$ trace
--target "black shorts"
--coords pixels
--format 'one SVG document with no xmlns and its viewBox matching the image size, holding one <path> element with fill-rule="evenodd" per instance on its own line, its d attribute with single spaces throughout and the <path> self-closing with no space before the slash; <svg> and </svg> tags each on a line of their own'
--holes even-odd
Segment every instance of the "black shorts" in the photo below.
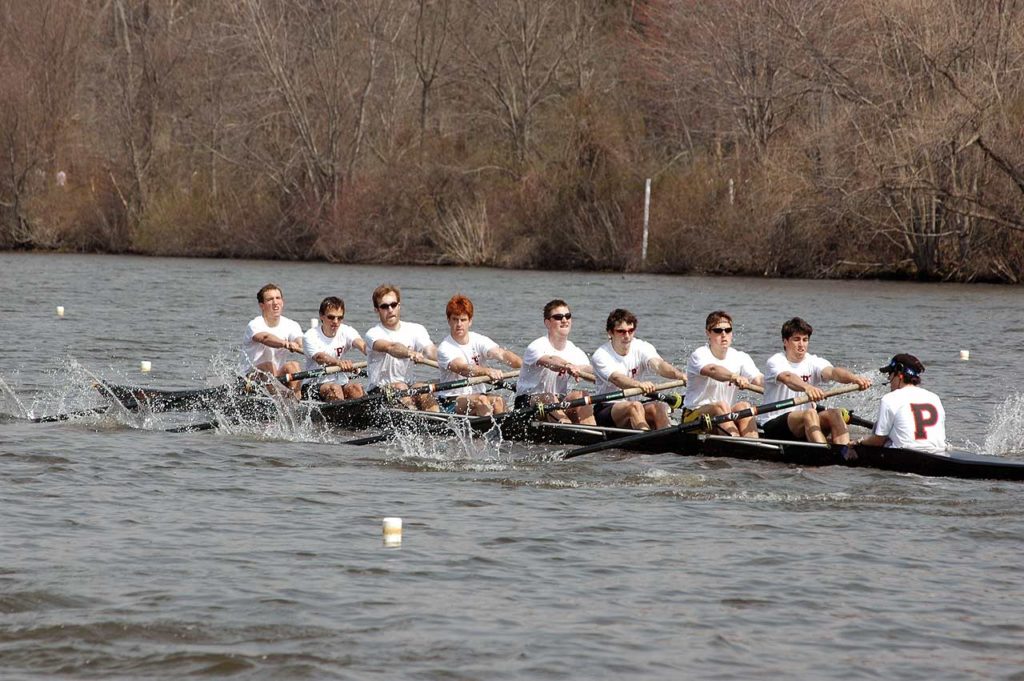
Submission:
<svg viewBox="0 0 1024 681">
<path fill-rule="evenodd" d="M 615 403 L 613 402 L 606 402 L 596 406 L 594 412 L 595 421 L 598 426 L 607 427 L 616 427 L 611 413 Z"/>
<path fill-rule="evenodd" d="M 764 438 L 768 439 L 796 441 L 800 439 L 792 433 L 788 425 L 788 419 L 789 413 L 785 413 L 770 420 L 763 424 L 762 429 Z"/>
<path fill-rule="evenodd" d="M 515 398 L 513 407 L 517 410 L 523 409 L 531 405 L 531 401 L 532 395 L 526 394 L 517 394 Z"/>
</svg>

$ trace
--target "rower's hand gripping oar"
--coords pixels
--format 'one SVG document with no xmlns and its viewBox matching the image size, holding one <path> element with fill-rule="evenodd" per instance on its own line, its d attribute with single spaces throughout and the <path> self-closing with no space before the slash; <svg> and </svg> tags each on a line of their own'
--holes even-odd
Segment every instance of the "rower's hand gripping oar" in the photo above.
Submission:
<svg viewBox="0 0 1024 681">
<path fill-rule="evenodd" d="M 711 430 L 721 423 L 786 409 L 812 401 L 805 393 L 792 398 L 749 408 L 712 417 L 706 414 L 696 420 L 667 428 L 643 431 L 636 434 L 574 449 L 563 455 L 561 459 L 569 459 L 590 453 L 615 448 L 668 434 L 681 433 L 702 429 Z M 861 390 L 860 385 L 850 384 L 825 392 L 822 399 Z"/>
</svg>

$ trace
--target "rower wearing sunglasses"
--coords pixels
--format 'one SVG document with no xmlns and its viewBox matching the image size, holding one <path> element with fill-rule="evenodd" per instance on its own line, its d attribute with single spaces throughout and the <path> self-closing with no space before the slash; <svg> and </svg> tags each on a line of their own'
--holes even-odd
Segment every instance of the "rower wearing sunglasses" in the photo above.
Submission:
<svg viewBox="0 0 1024 681">
<path fill-rule="evenodd" d="M 923 363 L 913 355 L 901 353 L 894 356 L 887 365 L 880 368 L 881 373 L 888 375 L 891 390 L 881 400 L 873 434 L 856 444 L 912 449 L 941 454 L 946 454 L 945 421 L 945 410 L 938 395 L 921 387 L 921 375 L 925 370 Z"/>
<path fill-rule="evenodd" d="M 543 318 L 547 333 L 530 343 L 523 356 L 514 405 L 517 410 L 531 405 L 577 399 L 584 396 L 584 391 L 571 389 L 571 382 L 592 371 L 589 359 L 585 353 L 569 340 L 573 317 L 569 306 L 563 299 L 553 299 L 543 307 Z M 551 421 L 579 423 L 594 425 L 593 406 L 585 406 L 562 411 L 556 411 L 544 414 L 544 418 Z"/>
<path fill-rule="evenodd" d="M 591 358 L 597 380 L 595 390 L 600 394 L 628 388 L 640 388 L 646 393 L 655 392 L 656 386 L 650 379 L 655 376 L 676 379 L 686 379 L 685 373 L 663 359 L 652 344 L 635 337 L 638 321 L 634 314 L 624 309 L 616 309 L 607 317 L 606 328 L 609 341 L 596 350 Z M 638 397 L 602 403 L 595 409 L 595 416 L 598 426 L 627 428 L 642 430 L 653 428 L 664 428 L 670 426 L 668 405 L 660 401 L 640 402 Z"/>
<path fill-rule="evenodd" d="M 871 379 L 860 376 L 845 368 L 833 366 L 828 360 L 808 352 L 813 328 L 808 322 L 797 316 L 783 323 L 781 331 L 783 351 L 775 354 L 767 362 L 764 402 L 771 403 L 793 398 L 804 392 L 811 400 L 822 400 L 824 392 L 820 386 L 831 381 L 847 384 L 856 384 L 862 391 L 871 387 Z M 841 409 L 831 408 L 819 412 L 816 403 L 812 401 L 792 408 L 759 417 L 765 439 L 797 440 L 825 443 L 829 437 L 833 444 L 842 447 L 849 444 L 851 438 Z"/>
<path fill-rule="evenodd" d="M 303 351 L 307 358 L 305 371 L 335 366 L 341 371 L 308 379 L 303 384 L 303 396 L 328 401 L 332 401 L 362 397 L 365 393 L 361 384 L 349 380 L 346 373 L 354 369 L 351 361 L 342 356 L 353 347 L 366 355 L 367 345 L 356 329 L 342 322 L 345 315 L 345 303 L 340 297 L 330 296 L 323 299 L 319 308 L 319 324 L 305 333 L 303 337 Z"/>
<path fill-rule="evenodd" d="M 752 385 L 764 386 L 764 378 L 749 355 L 732 347 L 733 337 L 733 319 L 727 312 L 719 310 L 709 314 L 706 319 L 705 329 L 707 344 L 696 349 L 689 358 L 686 369 L 687 391 L 684 400 L 684 422 L 697 418 L 704 414 L 714 417 L 739 411 L 751 407 L 747 401 L 734 402 L 737 389 L 746 389 Z M 757 422 L 753 416 L 719 423 L 716 428 L 727 435 L 758 438 Z"/>
<path fill-rule="evenodd" d="M 382 284 L 375 289 L 372 295 L 372 302 L 381 322 L 366 332 L 365 339 L 368 347 L 367 360 L 368 389 L 371 393 L 386 387 L 402 390 L 409 388 L 414 363 L 437 359 L 437 350 L 424 326 L 416 323 L 401 321 L 401 293 L 397 286 Z M 429 411 L 439 411 L 438 404 L 432 395 L 426 393 L 412 397 L 404 397 L 401 402 L 407 406 Z"/>
</svg>

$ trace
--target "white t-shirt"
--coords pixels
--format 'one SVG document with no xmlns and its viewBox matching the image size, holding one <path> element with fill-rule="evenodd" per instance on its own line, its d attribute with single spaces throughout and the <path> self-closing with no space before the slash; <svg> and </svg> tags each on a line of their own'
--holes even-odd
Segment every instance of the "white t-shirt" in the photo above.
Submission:
<svg viewBox="0 0 1024 681">
<path fill-rule="evenodd" d="M 368 389 L 372 389 L 380 385 L 396 383 L 411 383 L 413 362 L 409 359 L 398 359 L 386 353 L 373 350 L 374 342 L 380 340 L 400 343 L 415 352 L 424 352 L 433 345 L 428 333 L 422 325 L 410 322 L 400 321 L 397 329 L 391 331 L 379 323 L 366 332 Z"/>
<path fill-rule="evenodd" d="M 285 317 L 280 318 L 277 325 L 272 327 L 268 325 L 262 314 L 251 320 L 247 325 L 241 348 L 243 356 L 241 370 L 244 374 L 253 370 L 257 365 L 268 362 L 272 364 L 275 374 L 287 360 L 291 354 L 286 348 L 270 348 L 260 343 L 253 341 L 254 336 L 263 332 L 268 332 L 285 341 L 301 341 L 303 336 L 302 329 L 298 323 Z"/>
<path fill-rule="evenodd" d="M 438 347 L 439 382 L 445 382 L 456 381 L 467 377 L 448 370 L 449 365 L 457 359 L 461 359 L 472 365 L 487 367 L 487 354 L 499 347 L 491 338 L 469 331 L 467 344 L 460 344 L 450 335 L 446 337 Z M 449 397 L 461 395 L 486 392 L 488 388 L 484 383 L 435 393 L 441 397 Z"/>
<path fill-rule="evenodd" d="M 653 345 L 640 339 L 633 339 L 626 355 L 620 355 L 614 349 L 610 341 L 601 346 L 592 355 L 591 360 L 596 379 L 595 393 L 600 394 L 617 391 L 622 389 L 609 380 L 613 373 L 620 373 L 631 379 L 639 381 L 647 380 L 658 376 L 651 363 L 661 358 Z"/>
<path fill-rule="evenodd" d="M 725 358 L 720 360 L 713 355 L 709 346 L 705 345 L 698 348 L 692 353 L 687 363 L 687 388 L 684 400 L 684 408 L 694 409 L 707 404 L 721 401 L 730 405 L 734 404 L 737 389 L 735 385 L 715 380 L 700 373 L 706 365 L 721 365 L 732 373 L 741 375 L 749 380 L 753 380 L 762 375 L 748 354 L 730 347 L 727 350 Z"/>
<path fill-rule="evenodd" d="M 794 363 L 789 361 L 783 351 L 771 356 L 766 365 L 765 380 L 765 391 L 762 403 L 770 403 L 790 399 L 805 394 L 793 390 L 777 380 L 779 375 L 786 372 L 790 372 L 797 375 L 805 382 L 813 386 L 820 387 L 826 383 L 822 377 L 822 372 L 833 365 L 824 358 L 808 353 L 801 362 Z M 783 410 L 779 410 L 758 416 L 758 422 L 764 423 L 790 411 L 812 409 L 816 409 L 816 403 L 808 402 L 801 405 Z"/>
<path fill-rule="evenodd" d="M 912 449 L 941 454 L 946 453 L 945 424 L 945 412 L 939 397 L 930 391 L 915 385 L 907 385 L 885 395 L 881 401 L 874 431 L 876 435 L 887 437 L 890 441 L 886 446 Z"/>
<path fill-rule="evenodd" d="M 341 358 L 346 351 L 354 347 L 354 343 L 361 338 L 357 330 L 350 326 L 345 324 L 340 325 L 334 337 L 328 337 L 323 332 L 320 324 L 304 333 L 303 340 L 303 347 L 306 360 L 304 369 L 307 371 L 321 368 L 321 364 L 312 359 L 319 353 L 323 352 L 336 359 Z M 318 385 L 331 382 L 343 385 L 350 381 L 347 372 L 337 372 L 308 379 L 305 382 L 311 385 Z"/>
<path fill-rule="evenodd" d="M 570 390 L 571 374 L 561 373 L 541 366 L 537 363 L 542 357 L 555 356 L 575 366 L 590 366 L 590 362 L 586 354 L 568 339 L 562 350 L 555 349 L 546 334 L 529 344 L 523 357 L 523 362 L 517 382 L 517 395 L 532 395 L 548 393 L 564 395 Z"/>
</svg>

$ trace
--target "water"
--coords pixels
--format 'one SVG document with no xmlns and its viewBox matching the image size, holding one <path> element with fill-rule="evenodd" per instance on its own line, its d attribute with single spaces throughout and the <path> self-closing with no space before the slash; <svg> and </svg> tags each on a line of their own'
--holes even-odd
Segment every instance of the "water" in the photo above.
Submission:
<svg viewBox="0 0 1024 681">
<path fill-rule="evenodd" d="M 311 264 L 3 254 L 0 260 L 3 359 L 0 365 L 0 539 L 0 678 L 424 679 L 677 678 L 939 679 L 1024 678 L 1021 553 L 1024 537 L 1019 484 L 923 478 L 848 468 L 805 469 L 755 462 L 605 453 L 557 463 L 547 448 L 419 439 L 361 448 L 339 444 L 352 435 L 319 431 L 304 424 L 188 434 L 163 433 L 169 416 L 116 414 L 38 425 L 21 419 L 95 404 L 90 376 L 175 388 L 218 383 L 246 322 L 257 313 L 254 292 L 269 279 L 284 287 L 287 314 L 306 327 L 323 295 L 340 294 L 348 303 L 347 321 L 363 331 L 374 321 L 368 293 L 383 280 L 402 285 L 404 318 L 423 322 L 440 341 L 445 301 L 460 290 L 477 304 L 475 329 L 518 351 L 542 332 L 540 307 L 555 295 L 573 304 L 576 342 L 589 351 L 603 341 L 604 316 L 620 304 L 640 315 L 640 335 L 678 364 L 702 338 L 702 319 L 711 309 L 725 308 L 736 316 L 737 343 L 761 365 L 778 346 L 781 321 L 799 314 L 816 326 L 811 350 L 859 371 L 875 371 L 897 351 L 912 351 L 928 364 L 924 383 L 944 396 L 951 441 L 970 449 L 1011 454 L 1024 451 L 1018 372 L 1024 349 L 1018 288 L 861 282 L 799 282 L 459 269 L 351 267 Z M 381 517 L 404 519 L 402 548 L 382 547 Z M 843 402 L 872 417 L 880 388 Z M 153 374 L 138 374 L 140 360 L 153 362 Z"/>
</svg>

